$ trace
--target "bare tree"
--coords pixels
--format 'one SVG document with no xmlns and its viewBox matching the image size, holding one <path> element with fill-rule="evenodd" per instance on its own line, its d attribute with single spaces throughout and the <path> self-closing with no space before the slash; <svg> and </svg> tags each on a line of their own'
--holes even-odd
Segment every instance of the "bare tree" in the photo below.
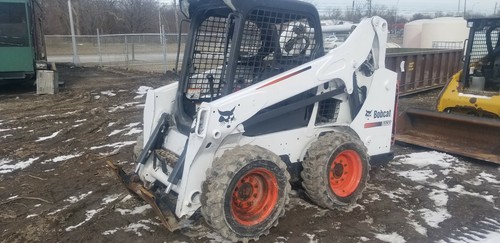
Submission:
<svg viewBox="0 0 500 243">
<path fill-rule="evenodd" d="M 158 32 L 157 16 L 159 8 L 159 4 L 157 0 L 121 0 L 119 3 L 120 21 L 123 25 L 124 31 L 131 33 Z"/>
</svg>

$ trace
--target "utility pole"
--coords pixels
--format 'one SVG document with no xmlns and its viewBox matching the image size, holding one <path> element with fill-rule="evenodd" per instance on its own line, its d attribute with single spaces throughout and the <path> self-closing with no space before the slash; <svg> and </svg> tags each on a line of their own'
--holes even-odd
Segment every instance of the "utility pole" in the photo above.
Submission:
<svg viewBox="0 0 500 243">
<path fill-rule="evenodd" d="M 371 17 L 372 15 L 372 0 L 367 0 L 368 2 L 368 6 L 369 4 L 368 9 L 369 7 L 368 12 L 368 17 Z"/>
<path fill-rule="evenodd" d="M 355 19 L 354 14 L 355 1 L 353 0 L 352 5 L 351 15 L 352 19 L 352 23 L 354 24 L 354 17 Z"/>
<path fill-rule="evenodd" d="M 496 2 L 495 5 L 493 15 L 496 15 L 497 13 L 497 8 L 498 2 Z"/>
<path fill-rule="evenodd" d="M 465 20 L 466 18 L 466 14 L 467 4 L 467 0 L 464 0 L 464 13 L 463 16 Z"/>
<path fill-rule="evenodd" d="M 461 0 L 458 0 L 458 3 L 457 16 L 461 13 L 460 12 Z"/>
<path fill-rule="evenodd" d="M 77 49 L 75 33 L 73 19 L 73 13 L 72 9 L 71 0 L 68 0 L 68 4 L 70 23 L 70 27 L 72 39 L 73 57 L 73 64 L 78 65 L 80 62 L 79 55 L 78 57 Z"/>
</svg>

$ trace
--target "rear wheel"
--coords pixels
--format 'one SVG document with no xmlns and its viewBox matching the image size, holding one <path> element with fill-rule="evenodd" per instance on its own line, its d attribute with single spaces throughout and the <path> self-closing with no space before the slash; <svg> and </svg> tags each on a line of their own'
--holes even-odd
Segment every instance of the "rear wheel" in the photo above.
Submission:
<svg viewBox="0 0 500 243">
<path fill-rule="evenodd" d="M 214 161 L 212 167 L 207 173 L 207 178 L 203 185 L 203 190 L 201 200 L 202 205 L 201 211 L 207 223 L 225 237 L 233 241 L 241 241 L 256 240 L 262 235 L 268 233 L 270 228 L 278 224 L 278 218 L 284 214 L 285 210 L 284 206 L 288 200 L 288 194 L 290 190 L 289 177 L 285 163 L 277 156 L 271 152 L 258 146 L 247 145 L 227 151 L 219 158 Z"/>
<path fill-rule="evenodd" d="M 350 133 L 344 132 L 335 132 L 319 137 L 317 141 L 312 144 L 303 163 L 303 170 L 301 174 L 303 181 L 303 185 L 309 197 L 317 204 L 323 207 L 332 209 L 348 207 L 356 202 L 360 197 L 365 188 L 369 176 L 368 173 L 370 168 L 369 159 L 366 148 L 363 144 L 357 137 Z"/>
</svg>

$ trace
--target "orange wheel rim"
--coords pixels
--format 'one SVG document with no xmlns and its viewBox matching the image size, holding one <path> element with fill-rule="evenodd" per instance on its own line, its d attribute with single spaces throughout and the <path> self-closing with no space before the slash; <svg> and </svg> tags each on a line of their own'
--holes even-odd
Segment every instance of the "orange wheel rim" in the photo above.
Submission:
<svg viewBox="0 0 500 243">
<path fill-rule="evenodd" d="M 246 173 L 237 183 L 232 193 L 231 206 L 231 212 L 235 220 L 240 224 L 246 226 L 254 226 L 264 221 L 272 212 L 278 200 L 278 183 L 276 178 L 273 173 L 266 169 L 262 168 L 257 168 Z"/>
<path fill-rule="evenodd" d="M 358 187 L 360 183 L 362 176 L 362 164 L 361 159 L 359 155 L 356 151 L 352 150 L 345 150 L 339 154 L 334 159 L 330 166 L 328 174 L 330 187 L 334 194 L 340 197 L 347 197 L 354 193 Z"/>
</svg>

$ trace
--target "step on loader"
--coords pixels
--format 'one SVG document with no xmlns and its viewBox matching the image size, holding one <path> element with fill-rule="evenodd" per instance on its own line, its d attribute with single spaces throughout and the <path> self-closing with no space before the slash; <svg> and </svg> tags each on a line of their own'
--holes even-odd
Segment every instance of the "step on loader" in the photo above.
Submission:
<svg viewBox="0 0 500 243">
<path fill-rule="evenodd" d="M 396 73 L 385 68 L 386 43 L 388 30 L 386 21 L 378 17 L 364 19 L 342 45 L 325 54 L 319 15 L 314 6 L 308 3 L 292 0 L 184 0 L 179 2 L 182 11 L 190 22 L 189 37 L 184 51 L 180 81 L 148 92 L 144 112 L 144 129 L 135 171 L 128 174 L 112 163 L 108 163 L 129 190 L 151 204 L 166 228 L 172 231 L 179 228 L 179 221 L 201 213 L 207 223 L 223 236 L 232 241 L 256 240 L 278 224 L 279 217 L 283 216 L 291 188 L 291 182 L 301 182 L 309 198 L 323 208 L 342 209 L 351 206 L 360 198 L 368 180 L 371 160 L 391 159 L 392 132 L 396 98 Z"/>
<path fill-rule="evenodd" d="M 409 109 L 398 118 L 396 140 L 402 142 L 481 160 L 500 164 L 500 22 L 500 18 L 482 18 L 478 19 L 468 19 L 470 30 L 464 57 L 463 69 L 454 75 L 441 91 L 436 106 L 437 112 L 417 109 Z"/>
</svg>

